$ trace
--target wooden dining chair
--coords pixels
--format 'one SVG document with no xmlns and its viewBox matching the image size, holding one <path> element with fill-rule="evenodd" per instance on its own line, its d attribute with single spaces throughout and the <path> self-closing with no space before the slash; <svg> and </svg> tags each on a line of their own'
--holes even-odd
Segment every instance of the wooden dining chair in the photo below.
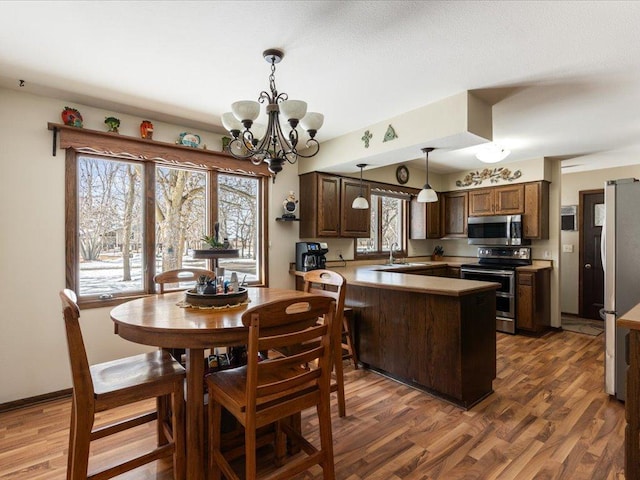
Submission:
<svg viewBox="0 0 640 480">
<path fill-rule="evenodd" d="M 215 272 L 206 269 L 186 267 L 184 268 L 169 270 L 159 273 L 154 276 L 154 281 L 158 286 L 158 293 L 162 295 L 165 291 L 173 291 L 183 289 L 185 288 L 174 288 L 170 290 L 166 290 L 165 285 L 174 284 L 178 285 L 182 282 L 193 282 L 198 280 L 202 276 L 208 277 L 212 279 L 215 278 Z M 178 348 L 165 348 L 164 350 L 171 354 L 176 360 L 184 364 L 182 360 L 186 350 Z"/>
<path fill-rule="evenodd" d="M 243 324 L 249 328 L 248 349 L 248 365 L 214 373 L 207 377 L 209 393 L 208 424 L 210 453 L 209 458 L 210 479 L 219 480 L 222 472 L 227 479 L 239 479 L 222 450 L 220 425 L 223 406 L 245 429 L 245 479 L 256 480 L 256 431 L 264 426 L 275 423 L 274 435 L 276 465 L 281 467 L 268 477 L 284 479 L 306 470 L 317 463 L 322 466 L 324 480 L 335 479 L 333 457 L 330 406 L 330 386 L 332 338 L 331 331 L 335 313 L 335 301 L 329 297 L 315 295 L 304 298 L 277 300 L 249 310 L 242 315 Z M 320 450 L 308 442 L 297 428 L 292 428 L 288 418 L 303 410 L 316 406 L 320 436 Z M 318 340 L 318 347 L 288 356 L 283 355 L 259 361 L 259 352 L 288 347 L 297 352 L 295 346 Z M 307 455 L 282 464 L 285 451 L 285 432 Z M 318 367 L 313 369 L 305 368 L 306 363 L 318 361 Z M 324 317 L 324 323 L 318 324 L 317 317 Z"/>
<path fill-rule="evenodd" d="M 159 273 L 154 276 L 154 282 L 158 285 L 160 294 L 165 293 L 165 286 L 169 284 L 178 284 L 182 282 L 188 282 L 197 281 L 199 277 L 204 276 L 211 278 L 215 278 L 215 272 L 206 269 L 185 267 L 185 268 L 169 270 Z M 171 290 L 176 290 L 179 288 L 175 288 Z"/>
<path fill-rule="evenodd" d="M 349 338 L 348 344 L 351 345 L 350 334 L 350 329 L 344 314 L 344 309 L 346 290 L 346 279 L 339 273 L 329 270 L 319 269 L 306 272 L 304 275 L 304 290 L 305 292 L 323 295 L 333 298 L 336 302 L 336 307 L 333 337 L 333 370 L 335 373 L 335 382 L 331 381 L 331 391 L 337 391 L 339 417 L 344 417 L 346 414 L 346 405 L 344 385 L 343 362 L 343 344 L 342 339 L 346 331 Z"/>
<path fill-rule="evenodd" d="M 66 480 L 108 479 L 153 461 L 173 455 L 173 475 L 175 480 L 185 480 L 184 404 L 183 387 L 185 369 L 168 354 L 160 350 L 94 365 L 89 365 L 79 322 L 80 315 L 75 292 L 66 289 L 60 292 L 73 382 L 73 389 L 67 472 Z M 90 445 L 93 441 L 143 424 L 158 419 L 158 446 L 154 450 L 131 460 L 88 474 Z M 158 410 L 170 402 L 171 410 L 169 425 L 159 419 L 165 417 L 156 411 L 131 418 L 117 421 L 94 428 L 96 413 L 155 397 Z"/>
</svg>

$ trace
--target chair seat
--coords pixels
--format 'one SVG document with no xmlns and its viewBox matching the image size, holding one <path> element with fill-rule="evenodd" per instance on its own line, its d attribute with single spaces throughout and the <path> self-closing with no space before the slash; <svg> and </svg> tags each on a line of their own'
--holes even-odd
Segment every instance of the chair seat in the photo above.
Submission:
<svg viewBox="0 0 640 480">
<path fill-rule="evenodd" d="M 223 397 L 228 401 L 224 402 L 228 409 L 232 405 L 236 407 L 238 412 L 245 412 L 247 407 L 246 402 L 246 393 L 247 367 L 243 366 L 234 369 L 226 370 L 213 373 L 207 376 L 207 383 L 210 389 L 210 395 L 214 395 L 217 399 Z M 259 397 L 256 402 L 256 408 L 258 411 L 264 408 L 270 407 L 273 403 L 302 396 L 315 388 L 315 385 L 303 385 L 296 388 L 281 391 L 275 394 Z M 285 369 L 281 369 L 267 376 L 261 374 L 258 380 L 259 384 L 277 382 L 298 376 L 306 370 L 301 367 L 293 367 Z"/>
<path fill-rule="evenodd" d="M 116 391 L 120 394 L 127 389 L 142 390 L 140 386 L 149 386 L 155 383 L 166 382 L 169 376 L 182 377 L 185 373 L 185 369 L 169 354 L 161 350 L 137 355 L 89 366 L 94 385 L 94 391 L 97 396 L 103 396 Z"/>
</svg>

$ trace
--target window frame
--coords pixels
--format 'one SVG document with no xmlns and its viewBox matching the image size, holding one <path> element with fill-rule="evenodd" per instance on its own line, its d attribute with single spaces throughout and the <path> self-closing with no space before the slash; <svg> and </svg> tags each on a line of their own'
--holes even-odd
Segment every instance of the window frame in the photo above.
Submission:
<svg viewBox="0 0 640 480">
<path fill-rule="evenodd" d="M 49 129 L 53 130 L 54 140 L 53 156 L 56 152 L 56 136 L 60 135 L 60 148 L 65 150 L 65 283 L 67 288 L 78 292 L 80 271 L 78 261 L 79 244 L 78 233 L 79 222 L 78 211 L 78 156 L 87 156 L 107 160 L 120 160 L 142 163 L 144 172 L 144 197 L 143 218 L 145 270 L 143 276 L 143 292 L 116 294 L 108 298 L 100 298 L 96 296 L 79 296 L 78 303 L 81 308 L 92 308 L 113 306 L 132 299 L 155 294 L 155 285 L 153 281 L 155 274 L 155 197 L 156 166 L 162 166 L 206 171 L 208 176 L 207 203 L 207 228 L 211 233 L 218 216 L 217 176 L 218 172 L 230 175 L 248 176 L 258 179 L 258 228 L 263 233 L 260 237 L 259 258 L 260 279 L 255 285 L 268 286 L 268 249 L 269 235 L 266 214 L 268 207 L 268 180 L 270 176 L 266 164 L 254 165 L 249 160 L 239 160 L 226 153 L 209 151 L 145 139 L 140 139 L 56 124 L 49 124 Z"/>
<path fill-rule="evenodd" d="M 388 197 L 402 200 L 402 210 L 401 214 L 402 224 L 401 241 L 399 243 L 400 250 L 394 251 L 395 256 L 405 257 L 408 256 L 408 233 L 409 211 L 410 195 L 406 193 L 395 193 L 385 189 L 372 187 L 370 202 L 370 208 L 374 208 L 374 195 L 377 199 L 375 207 L 379 213 L 382 208 L 382 197 Z M 381 248 L 373 252 L 367 253 L 358 252 L 358 238 L 354 242 L 354 259 L 359 260 L 371 259 L 388 258 L 389 254 L 389 250 L 382 250 Z M 377 223 L 377 239 L 382 239 L 382 226 L 380 220 Z"/>
</svg>

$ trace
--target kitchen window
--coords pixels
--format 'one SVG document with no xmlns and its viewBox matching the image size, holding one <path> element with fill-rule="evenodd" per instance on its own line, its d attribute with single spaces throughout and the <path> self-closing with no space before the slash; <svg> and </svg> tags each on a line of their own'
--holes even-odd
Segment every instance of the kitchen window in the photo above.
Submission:
<svg viewBox="0 0 640 480">
<path fill-rule="evenodd" d="M 371 220 L 370 225 L 370 238 L 357 238 L 355 258 L 378 257 L 383 255 L 387 256 L 393 244 L 394 256 L 406 256 L 407 246 L 406 231 L 409 195 L 395 194 L 374 189 L 371 196 L 370 209 Z"/>
<path fill-rule="evenodd" d="M 219 224 L 220 240 L 227 238 L 233 248 L 239 249 L 239 258 L 219 259 L 219 264 L 253 285 L 266 285 L 266 238 L 264 213 L 266 201 L 267 176 L 247 173 L 223 171 L 190 162 L 159 162 L 130 159 L 127 155 L 115 156 L 94 154 L 69 148 L 67 152 L 66 235 L 67 287 L 76 291 L 82 308 L 113 305 L 123 300 L 155 292 L 154 275 L 162 271 L 185 267 L 211 268 L 210 260 L 193 258 L 193 250 L 205 248 L 201 239 L 206 234 L 211 234 L 215 223 Z"/>
</svg>

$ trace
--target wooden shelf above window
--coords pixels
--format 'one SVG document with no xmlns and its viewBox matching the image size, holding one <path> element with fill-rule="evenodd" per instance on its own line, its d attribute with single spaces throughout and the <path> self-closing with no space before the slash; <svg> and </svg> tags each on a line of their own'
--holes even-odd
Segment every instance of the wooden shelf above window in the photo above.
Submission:
<svg viewBox="0 0 640 480">
<path fill-rule="evenodd" d="M 64 149 L 71 148 L 82 153 L 142 161 L 146 161 L 176 166 L 180 165 L 198 168 L 266 176 L 270 176 L 267 164 L 254 165 L 251 161 L 238 159 L 225 152 L 205 150 L 177 144 L 133 137 L 48 122 L 48 129 L 53 131 L 53 156 L 56 156 L 58 132 L 60 136 L 60 143 L 59 148 Z"/>
</svg>

